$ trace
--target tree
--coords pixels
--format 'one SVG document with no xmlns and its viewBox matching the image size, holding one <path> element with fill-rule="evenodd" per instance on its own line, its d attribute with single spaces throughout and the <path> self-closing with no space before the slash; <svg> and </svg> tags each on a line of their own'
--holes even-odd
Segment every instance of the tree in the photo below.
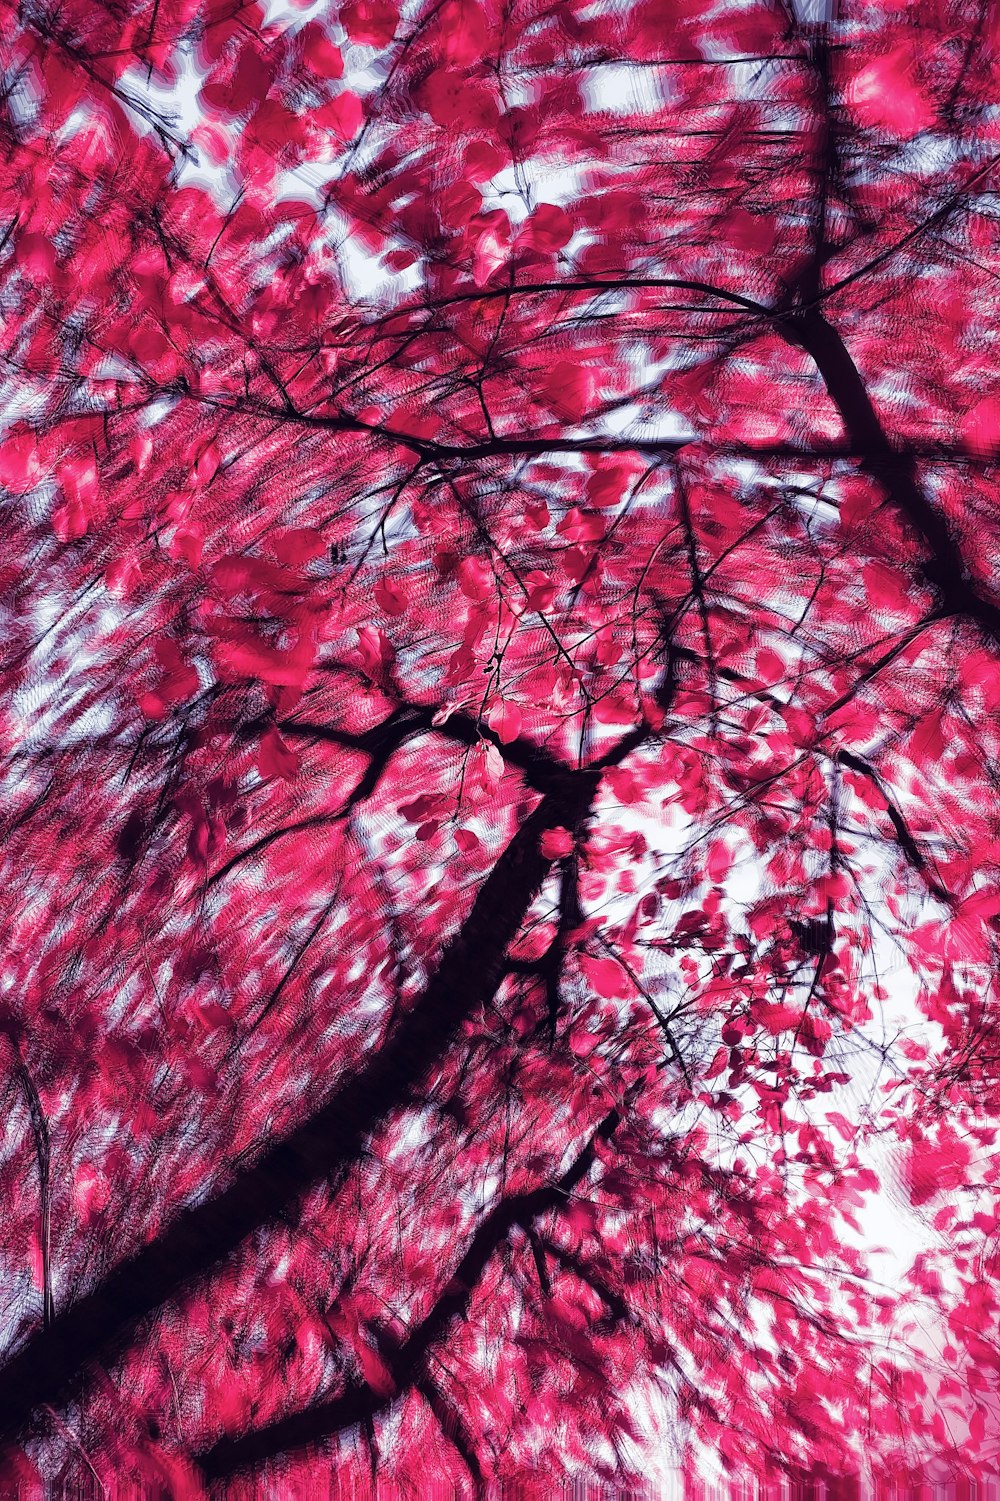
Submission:
<svg viewBox="0 0 1000 1501">
<path fill-rule="evenodd" d="M 2 1 L 3 675 L 5 953 L 0 1017 L 8 1133 L 2 1163 L 5 1474 L 28 1492 L 129 1482 L 171 1494 L 282 1494 L 549 1493 L 566 1479 L 628 1488 L 672 1458 L 688 1475 L 821 1476 L 849 1491 L 861 1469 L 988 1463 L 995 1452 L 998 1015 L 993 986 L 1000 918 L 997 276 L 996 23 L 986 3 L 844 4 L 838 14 L 744 0 L 571 4 L 364 0 L 293 10 L 227 0 Z M 904 1285 L 886 1289 L 873 1275 L 864 1206 L 890 1193 L 923 1237 Z"/>
</svg>

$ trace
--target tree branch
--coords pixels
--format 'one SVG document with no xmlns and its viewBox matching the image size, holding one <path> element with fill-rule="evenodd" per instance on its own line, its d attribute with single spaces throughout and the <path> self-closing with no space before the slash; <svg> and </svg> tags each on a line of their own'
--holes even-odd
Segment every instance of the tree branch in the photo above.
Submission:
<svg viewBox="0 0 1000 1501">
<path fill-rule="evenodd" d="M 841 417 L 850 442 L 856 444 L 865 456 L 863 465 L 882 487 L 932 556 L 923 569 L 926 580 L 939 594 L 947 610 L 975 621 L 994 645 L 1000 645 L 1000 607 L 976 591 L 958 545 L 945 518 L 927 497 L 917 479 L 914 461 L 908 454 L 894 449 L 881 423 L 860 374 L 840 334 L 814 306 L 776 319 L 779 328 L 810 355 Z"/>
<path fill-rule="evenodd" d="M 265 1148 L 255 1164 L 234 1176 L 222 1192 L 181 1212 L 160 1237 L 123 1261 L 96 1287 L 55 1318 L 50 1328 L 35 1335 L 0 1371 L 0 1432 L 16 1435 L 40 1404 L 66 1398 L 76 1389 L 88 1362 L 114 1358 L 140 1323 L 168 1299 L 205 1276 L 253 1232 L 294 1208 L 303 1193 L 316 1182 L 341 1179 L 361 1155 L 371 1134 L 394 1108 L 411 1098 L 465 1021 L 493 997 L 503 977 L 506 952 L 553 862 L 540 851 L 540 835 L 554 826 L 578 827 L 587 818 L 599 784 L 599 772 L 565 772 L 515 834 L 480 889 L 465 922 L 447 947 L 424 993 L 376 1052 L 332 1098 L 286 1138 Z"/>
<path fill-rule="evenodd" d="M 545 794 L 563 783 L 569 770 L 565 762 L 524 736 L 504 743 L 485 722 L 461 711 L 452 712 L 447 718 L 435 723 L 436 707 L 406 704 L 374 729 L 359 735 L 308 720 L 283 720 L 278 726 L 285 737 L 325 741 L 368 753 L 372 758 L 369 768 L 351 795 L 352 804 L 369 795 L 375 787 L 369 783 L 377 779 L 391 755 L 409 738 L 417 734 L 434 733 L 457 744 L 472 748 L 482 742 L 495 746 L 507 764 L 521 771 L 532 790 Z"/>
<path fill-rule="evenodd" d="M 841 763 L 869 780 L 886 802 L 886 810 L 901 849 L 911 867 L 918 872 L 933 895 L 950 906 L 954 905 L 955 898 L 928 870 L 926 861 L 900 811 L 889 796 L 877 772 L 866 760 L 842 748 L 835 758 Z"/>
<path fill-rule="evenodd" d="M 416 1382 L 432 1347 L 444 1340 L 454 1320 L 466 1315 L 471 1297 L 488 1263 L 516 1226 L 526 1230 L 545 1214 L 560 1207 L 594 1164 L 597 1140 L 610 1138 L 621 1123 L 618 1111 L 609 1111 L 578 1156 L 553 1184 L 503 1200 L 480 1225 L 446 1287 L 423 1320 L 386 1360 L 396 1388 L 390 1395 L 377 1394 L 359 1380 L 334 1399 L 317 1404 L 237 1438 L 226 1438 L 195 1457 L 208 1479 L 220 1479 L 287 1452 L 312 1445 L 362 1423 L 393 1405 L 403 1391 Z"/>
<path fill-rule="evenodd" d="M 54 1302 L 51 1281 L 51 1202 L 50 1179 L 50 1140 L 48 1127 L 39 1093 L 31 1073 L 26 1064 L 15 1036 L 9 1031 L 8 1036 L 15 1063 L 15 1072 L 29 1112 L 39 1181 L 39 1210 L 40 1230 L 39 1237 L 42 1267 L 43 1301 L 43 1329 L 49 1329 L 54 1317 Z"/>
</svg>

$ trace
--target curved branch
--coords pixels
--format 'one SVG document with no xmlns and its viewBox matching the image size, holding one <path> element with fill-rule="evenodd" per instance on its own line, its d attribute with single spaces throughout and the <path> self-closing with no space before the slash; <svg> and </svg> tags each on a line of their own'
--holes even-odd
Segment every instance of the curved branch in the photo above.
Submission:
<svg viewBox="0 0 1000 1501">
<path fill-rule="evenodd" d="M 203 1278 L 257 1230 L 294 1209 L 302 1194 L 317 1182 L 341 1179 L 364 1151 L 367 1140 L 393 1109 L 409 1100 L 449 1046 L 462 1024 L 494 996 L 504 974 L 505 954 L 553 862 L 540 849 L 541 834 L 556 826 L 578 827 L 588 817 L 601 778 L 597 771 L 565 772 L 517 831 L 479 890 L 466 920 L 447 947 L 423 995 L 397 1024 L 383 1045 L 333 1097 L 287 1137 L 265 1148 L 254 1165 L 236 1174 L 220 1193 L 181 1212 L 160 1237 L 123 1261 L 100 1283 L 28 1342 L 0 1371 L 0 1431 L 11 1437 L 26 1425 L 36 1407 L 71 1395 L 90 1361 L 113 1359 L 133 1334 L 137 1325 L 173 1296 Z"/>
<path fill-rule="evenodd" d="M 286 737 L 324 741 L 368 753 L 372 758 L 369 768 L 350 797 L 352 805 L 369 795 L 389 758 L 408 739 L 416 734 L 433 733 L 470 749 L 483 742 L 494 746 L 508 765 L 521 771 L 530 787 L 544 795 L 563 783 L 569 770 L 566 764 L 546 749 L 525 737 L 503 742 L 486 723 L 461 711 L 456 711 L 435 723 L 438 710 L 433 706 L 422 706 L 407 703 L 374 729 L 361 735 L 309 720 L 282 720 L 278 727 Z"/>
<path fill-rule="evenodd" d="M 363 1423 L 393 1405 L 404 1390 L 418 1382 L 429 1350 L 445 1338 L 454 1320 L 466 1315 L 469 1303 L 487 1264 L 516 1226 L 527 1230 L 546 1213 L 559 1208 L 593 1166 L 598 1139 L 610 1139 L 620 1124 L 620 1114 L 614 1109 L 606 1115 L 581 1152 L 553 1184 L 502 1200 L 478 1227 L 465 1254 L 430 1311 L 396 1350 L 386 1355 L 385 1362 L 393 1378 L 394 1391 L 381 1395 L 359 1381 L 336 1397 L 235 1438 L 225 1438 L 194 1458 L 209 1479 L 220 1479 L 294 1449 L 307 1447 Z"/>
</svg>

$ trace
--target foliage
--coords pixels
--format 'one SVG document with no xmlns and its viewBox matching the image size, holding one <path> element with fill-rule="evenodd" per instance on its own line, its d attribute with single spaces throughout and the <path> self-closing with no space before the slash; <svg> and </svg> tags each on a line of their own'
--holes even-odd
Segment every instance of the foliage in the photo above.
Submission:
<svg viewBox="0 0 1000 1501">
<path fill-rule="evenodd" d="M 135 1484 L 185 1497 L 221 1478 L 234 1495 L 539 1493 L 569 1481 L 655 1489 L 666 1465 L 755 1476 L 989 1462 L 996 1452 L 996 1315 L 1000 686 L 996 109 L 1000 29 L 982 0 L 843 6 L 838 16 L 747 0 L 349 1 L 294 10 L 229 0 L 2 0 L 2 694 L 4 943 L 0 1022 L 6 1112 L 0 1245 L 6 1474 L 23 1487 Z M 873 1270 L 869 1206 L 888 1200 L 921 1249 L 897 1287 Z"/>
</svg>

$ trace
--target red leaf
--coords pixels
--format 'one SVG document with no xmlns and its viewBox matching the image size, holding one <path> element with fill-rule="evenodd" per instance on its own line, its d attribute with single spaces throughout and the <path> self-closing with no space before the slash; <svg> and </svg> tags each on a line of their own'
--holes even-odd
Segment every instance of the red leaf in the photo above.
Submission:
<svg viewBox="0 0 1000 1501">
<path fill-rule="evenodd" d="M 628 976 L 623 968 L 615 959 L 608 957 L 599 958 L 584 954 L 580 956 L 580 967 L 584 976 L 597 995 L 609 999 L 622 998 L 632 993 L 633 988 Z"/>
<path fill-rule="evenodd" d="M 377 580 L 373 592 L 376 604 L 389 616 L 398 616 L 406 612 L 407 604 L 407 596 L 402 586 L 396 581 L 385 578 Z"/>
<path fill-rule="evenodd" d="M 571 853 L 574 846 L 574 840 L 572 834 L 565 828 L 558 826 L 543 832 L 539 842 L 539 847 L 542 854 L 549 859 L 558 859 L 566 856 Z"/>
<path fill-rule="evenodd" d="M 305 686 L 315 658 L 315 645 L 306 638 L 302 638 L 292 647 L 284 649 L 258 639 L 247 639 L 216 642 L 215 659 L 220 676 L 225 680 L 244 678 L 256 678 L 276 686 L 301 689 Z"/>
<path fill-rule="evenodd" d="M 802 1011 L 800 1007 L 784 1004 L 762 1004 L 754 1007 L 753 1015 L 760 1025 L 772 1035 L 776 1036 L 783 1032 L 796 1030 L 802 1021 Z"/>
<path fill-rule="evenodd" d="M 300 565 L 324 555 L 326 551 L 326 544 L 320 532 L 310 528 L 289 528 L 276 531 L 268 538 L 268 546 L 280 563 L 287 565 Z"/>
<path fill-rule="evenodd" d="M 567 420 L 573 422 L 582 421 L 591 411 L 595 403 L 597 390 L 597 373 L 591 367 L 565 359 L 557 361 L 547 370 L 542 373 L 538 382 L 539 388 L 554 411 Z"/>
<path fill-rule="evenodd" d="M 516 243 L 543 253 L 551 253 L 561 248 L 573 237 L 573 226 L 569 215 L 559 206 L 540 203 L 520 229 Z"/>
<path fill-rule="evenodd" d="M 304 61 L 311 71 L 319 77 L 329 80 L 339 79 L 343 73 L 343 60 L 341 52 L 333 43 L 319 21 L 311 20 L 304 26 L 298 36 Z"/>
<path fill-rule="evenodd" d="M 341 90 L 332 100 L 312 112 L 311 120 L 316 126 L 332 132 L 342 140 L 347 141 L 352 140 L 360 130 L 364 122 L 364 106 L 360 97 L 348 90 Z"/>
<path fill-rule="evenodd" d="M 39 479 L 41 473 L 34 434 L 27 432 L 11 438 L 0 444 L 0 484 L 15 494 L 23 494 L 32 489 Z"/>
<path fill-rule="evenodd" d="M 963 1182 L 971 1155 L 968 1146 L 957 1138 L 934 1146 L 927 1144 L 918 1144 L 913 1147 L 909 1159 L 910 1202 L 916 1207 L 924 1204 L 941 1192 L 953 1190 Z"/>
<path fill-rule="evenodd" d="M 935 123 L 936 113 L 933 103 L 916 78 L 914 51 L 909 43 L 902 42 L 880 57 L 866 63 L 856 72 L 847 84 L 846 99 L 853 115 L 863 125 L 907 140 Z"/>
<path fill-rule="evenodd" d="M 373 677 L 379 675 L 383 667 L 392 660 L 392 648 L 384 634 L 373 626 L 364 626 L 357 630 L 358 640 L 357 657 L 364 670 Z"/>
<path fill-rule="evenodd" d="M 300 759 L 297 753 L 288 747 L 276 729 L 272 728 L 262 738 L 257 759 L 257 766 L 261 776 L 266 779 L 274 777 L 286 780 L 292 780 L 299 769 Z"/>
<path fill-rule="evenodd" d="M 732 853 L 724 840 L 715 840 L 710 847 L 706 861 L 706 871 L 709 878 L 713 883 L 719 884 L 728 873 L 732 865 Z"/>
<path fill-rule="evenodd" d="M 517 739 L 522 727 L 522 715 L 520 710 L 514 703 L 499 701 L 488 711 L 487 722 L 503 743 L 509 743 Z"/>
<path fill-rule="evenodd" d="M 352 42 L 382 48 L 392 40 L 398 23 L 398 10 L 391 0 L 348 0 L 340 9 L 340 20 Z"/>
<path fill-rule="evenodd" d="M 965 413 L 961 421 L 960 429 L 962 441 L 968 451 L 981 458 L 989 458 L 995 455 L 1000 447 L 1000 399 L 996 395 L 983 398 Z"/>
</svg>

